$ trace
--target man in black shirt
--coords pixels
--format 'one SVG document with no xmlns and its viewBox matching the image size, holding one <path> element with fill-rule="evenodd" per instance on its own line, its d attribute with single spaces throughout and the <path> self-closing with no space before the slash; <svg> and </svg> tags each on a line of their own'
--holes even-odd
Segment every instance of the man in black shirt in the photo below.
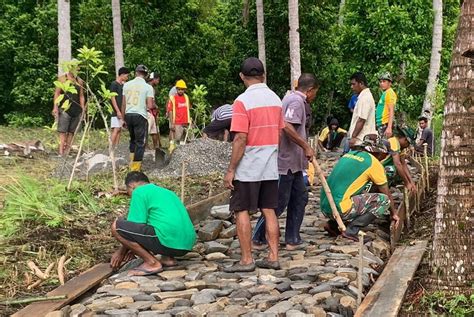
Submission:
<svg viewBox="0 0 474 317">
<path fill-rule="evenodd" d="M 424 153 L 424 144 L 427 144 L 427 152 L 428 156 L 432 156 L 434 152 L 433 132 L 432 131 L 428 126 L 428 119 L 425 117 L 420 117 L 419 120 L 419 129 L 417 135 L 418 136 L 416 142 L 415 149 L 417 153 L 423 155 Z"/>
<path fill-rule="evenodd" d="M 123 85 L 128 79 L 130 71 L 125 67 L 121 67 L 118 72 L 118 77 L 117 75 L 116 80 L 111 83 L 110 87 L 110 91 L 115 93 L 118 95 L 111 98 L 111 102 L 113 110 L 112 112 L 111 123 L 112 134 L 111 137 L 112 143 L 115 147 L 119 143 L 120 133 L 124 120 L 124 115 L 121 111 L 122 102 L 123 98 Z"/>
</svg>

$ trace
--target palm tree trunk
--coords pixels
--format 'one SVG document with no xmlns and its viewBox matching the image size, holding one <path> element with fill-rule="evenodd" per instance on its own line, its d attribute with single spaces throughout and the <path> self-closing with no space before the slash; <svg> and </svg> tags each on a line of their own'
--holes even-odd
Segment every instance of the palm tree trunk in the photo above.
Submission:
<svg viewBox="0 0 474 317">
<path fill-rule="evenodd" d="M 257 22 L 257 27 L 258 49 L 258 57 L 262 62 L 264 66 L 264 67 L 266 73 L 266 61 L 265 40 L 264 19 L 264 11 L 263 0 L 256 0 Z"/>
<path fill-rule="evenodd" d="M 298 0 L 288 0 L 289 30 L 290 63 L 291 88 L 292 90 L 296 87 L 297 81 L 301 74 L 300 48 L 299 25 Z"/>
<path fill-rule="evenodd" d="M 442 11 L 442 0 L 433 0 L 434 23 L 433 24 L 432 47 L 431 53 L 430 66 L 428 80 L 423 107 L 421 115 L 427 116 L 431 123 L 431 118 L 433 113 L 433 109 L 432 103 L 435 93 L 440 69 L 441 61 L 442 39 L 443 22 Z"/>
<path fill-rule="evenodd" d="M 340 0 L 339 10 L 338 19 L 338 25 L 341 26 L 343 25 L 344 21 L 344 14 L 345 0 Z"/>
<path fill-rule="evenodd" d="M 115 62 L 115 67 L 117 75 L 120 67 L 124 66 L 123 43 L 122 36 L 121 13 L 120 4 L 120 0 L 112 0 L 112 4 L 113 26 L 114 48 Z"/>
<path fill-rule="evenodd" d="M 473 127 L 474 117 L 474 55 L 474 23 L 474 0 L 465 0 L 462 7 L 450 69 L 447 95 L 444 112 L 444 119 L 441 146 L 441 156 L 439 173 L 434 236 L 430 263 L 432 274 L 427 284 L 431 290 L 444 290 L 447 294 L 462 293 L 467 294 L 472 291 L 471 286 L 474 279 L 473 268 L 474 258 L 473 254 L 474 202 L 474 131 Z"/>
<path fill-rule="evenodd" d="M 71 41 L 70 18 L 70 4 L 69 0 L 58 0 L 58 63 L 58 75 L 63 74 L 62 64 L 71 60 Z"/>
<path fill-rule="evenodd" d="M 243 5 L 242 16 L 243 26 L 246 27 L 247 27 L 248 22 L 249 18 L 249 13 L 250 7 L 249 0 L 243 0 Z"/>
</svg>

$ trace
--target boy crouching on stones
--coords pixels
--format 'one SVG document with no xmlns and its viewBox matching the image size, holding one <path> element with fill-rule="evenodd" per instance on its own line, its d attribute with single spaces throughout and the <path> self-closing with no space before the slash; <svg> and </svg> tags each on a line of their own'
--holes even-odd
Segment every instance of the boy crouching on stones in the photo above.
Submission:
<svg viewBox="0 0 474 317">
<path fill-rule="evenodd" d="M 122 245 L 113 255 L 110 263 L 113 269 L 119 268 L 122 263 L 131 260 L 135 255 L 143 259 L 143 264 L 129 271 L 128 276 L 143 276 L 156 274 L 162 271 L 164 267 L 177 265 L 174 257 L 183 256 L 192 249 L 196 238 L 194 227 L 185 207 L 174 192 L 150 183 L 148 178 L 143 172 L 130 172 L 126 177 L 125 183 L 127 188 L 127 192 L 131 199 L 127 220 L 121 219 L 115 220 L 112 225 L 112 234 Z M 161 259 L 154 258 L 156 254 L 161 254 Z"/>
</svg>

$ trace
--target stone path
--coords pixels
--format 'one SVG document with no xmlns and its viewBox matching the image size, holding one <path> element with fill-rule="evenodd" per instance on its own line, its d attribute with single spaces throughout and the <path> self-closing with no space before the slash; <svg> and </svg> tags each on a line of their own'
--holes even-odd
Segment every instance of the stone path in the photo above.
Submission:
<svg viewBox="0 0 474 317">
<path fill-rule="evenodd" d="M 317 187 L 310 192 L 310 200 L 301 230 L 303 238 L 307 245 L 303 250 L 286 251 L 283 244 L 280 249 L 281 262 L 281 270 L 257 269 L 250 273 L 224 273 L 222 267 L 230 265 L 239 259 L 238 241 L 235 237 L 236 229 L 225 207 L 215 208 L 208 220 L 201 223 L 197 229 L 199 240 L 194 249 L 179 261 L 179 266 L 150 277 L 127 277 L 125 272 L 112 276 L 94 294 L 53 316 L 138 316 L 142 317 L 159 316 L 285 316 L 293 317 L 308 316 L 352 316 L 356 308 L 358 257 L 358 244 L 344 240 L 328 237 L 322 228 L 326 220 L 319 211 L 319 199 L 320 189 Z M 374 240 L 365 245 L 363 282 L 366 292 L 372 283 L 389 252 L 389 234 L 381 226 L 371 225 L 365 231 Z M 335 162 L 335 158 L 324 161 L 323 168 L 328 171 Z M 255 259 L 264 258 L 266 251 L 254 251 Z M 281 234 L 284 233 L 285 217 L 280 217 Z M 251 216 L 255 225 L 258 214 Z"/>
</svg>

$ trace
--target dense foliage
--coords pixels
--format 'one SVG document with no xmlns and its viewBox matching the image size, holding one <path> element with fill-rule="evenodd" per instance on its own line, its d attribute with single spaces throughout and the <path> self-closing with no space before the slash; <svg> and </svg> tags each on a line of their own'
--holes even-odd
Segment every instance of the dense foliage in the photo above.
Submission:
<svg viewBox="0 0 474 317">
<path fill-rule="evenodd" d="M 339 0 L 300 0 L 300 20 L 302 71 L 315 73 L 322 79 L 323 85 L 314 107 L 318 126 L 323 125 L 327 114 L 334 114 L 347 124 L 350 114 L 345 106 L 351 94 L 348 78 L 356 69 L 366 72 L 376 99 L 378 97 L 377 74 L 384 70 L 392 71 L 396 79 L 395 87 L 400 97 L 399 107 L 413 118 L 419 114 L 422 106 L 429 65 L 433 19 L 431 1 L 415 0 L 382 1 L 364 0 L 346 0 L 343 25 L 338 25 Z M 121 0 L 124 52 L 127 66 L 132 67 L 141 62 L 162 75 L 162 83 L 158 89 L 158 104 L 164 108 L 168 91 L 176 75 L 182 75 L 191 87 L 202 84 L 209 90 L 206 97 L 210 105 L 219 105 L 233 100 L 244 88 L 238 77 L 239 64 L 246 56 L 257 55 L 255 2 L 251 1 L 249 23 L 244 27 L 242 16 L 242 0 L 197 0 L 141 1 Z M 50 115 L 57 59 L 57 0 L 0 0 L 0 64 L 0 114 L 13 112 L 42 117 L 47 122 L 53 120 Z M 110 74 L 114 73 L 111 0 L 77 0 L 71 2 L 72 43 L 74 55 L 81 46 L 94 47 L 104 53 L 104 61 Z M 287 0 L 265 1 L 265 26 L 267 50 L 268 85 L 282 96 L 289 87 L 289 66 Z M 443 68 L 441 74 L 441 92 L 446 85 L 449 60 L 460 1 L 446 0 L 444 6 Z M 0 116 L 4 122 L 8 117 Z"/>
</svg>

